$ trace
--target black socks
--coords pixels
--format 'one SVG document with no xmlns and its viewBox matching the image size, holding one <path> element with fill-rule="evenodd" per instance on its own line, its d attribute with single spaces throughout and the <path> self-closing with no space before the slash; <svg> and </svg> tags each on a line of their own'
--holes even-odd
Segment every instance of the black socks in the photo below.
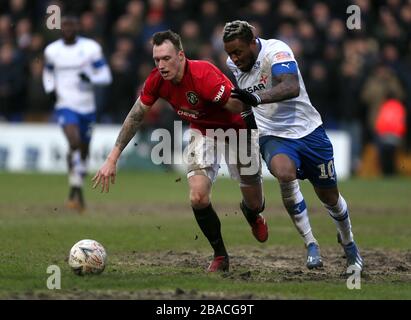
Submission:
<svg viewBox="0 0 411 320">
<path fill-rule="evenodd" d="M 246 219 L 250 225 L 254 223 L 255 223 L 256 220 L 259 214 L 260 213 L 264 211 L 265 207 L 265 200 L 263 201 L 263 205 L 261 209 L 257 210 L 252 210 L 247 207 L 243 199 L 241 203 L 240 202 L 240 207 Z"/>
<path fill-rule="evenodd" d="M 214 250 L 214 256 L 228 256 L 222 237 L 221 232 L 221 224 L 219 219 L 211 204 L 205 208 L 201 209 L 197 209 L 193 208 L 193 211 L 198 224 L 203 233 L 206 237 Z"/>
</svg>

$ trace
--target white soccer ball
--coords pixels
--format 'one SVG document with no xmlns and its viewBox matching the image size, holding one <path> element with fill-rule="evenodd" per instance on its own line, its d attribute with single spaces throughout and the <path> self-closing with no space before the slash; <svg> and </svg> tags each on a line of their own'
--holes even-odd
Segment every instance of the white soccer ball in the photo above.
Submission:
<svg viewBox="0 0 411 320">
<path fill-rule="evenodd" d="M 107 259 L 107 255 L 104 247 L 98 242 L 94 240 L 86 239 L 78 242 L 71 248 L 68 261 L 69 265 L 75 274 L 79 275 L 94 274 L 99 274 L 104 271 L 106 264 Z"/>
</svg>

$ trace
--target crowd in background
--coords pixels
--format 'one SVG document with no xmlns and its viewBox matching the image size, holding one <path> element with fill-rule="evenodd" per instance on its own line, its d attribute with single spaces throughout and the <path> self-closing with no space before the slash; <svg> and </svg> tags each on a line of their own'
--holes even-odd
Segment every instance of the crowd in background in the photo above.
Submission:
<svg viewBox="0 0 411 320">
<path fill-rule="evenodd" d="M 46 29 L 47 6 L 57 4 L 65 11 L 75 12 L 79 16 L 82 35 L 96 39 L 102 46 L 113 75 L 113 84 L 109 87 L 96 89 L 98 108 L 98 122 L 103 123 L 121 123 L 135 100 L 144 81 L 153 66 L 150 39 L 154 32 L 171 29 L 182 36 L 184 48 L 188 58 L 210 60 L 228 74 L 222 39 L 222 30 L 225 22 L 236 19 L 246 20 L 255 26 L 257 34 L 263 38 L 275 38 L 286 42 L 294 51 L 312 102 L 321 114 L 326 128 L 347 130 L 353 140 L 353 163 L 354 169 L 364 143 L 374 140 L 376 120 L 382 104 L 393 99 L 399 102 L 407 111 L 409 120 L 411 111 L 411 0 L 358 0 L 354 1 L 308 0 L 304 1 L 290 0 L 114 0 L 49 1 L 45 0 L 0 0 L 0 121 L 19 122 L 52 121 L 52 107 L 42 87 L 43 50 L 46 45 L 60 37 L 59 31 Z M 175 115 L 163 102 L 159 102 L 149 116 L 146 123 L 147 127 L 167 127 Z M 361 8 L 361 30 L 349 30 L 346 25 L 347 7 L 353 3 Z M 407 138 L 407 145 L 411 146 L 411 139 Z"/>
</svg>

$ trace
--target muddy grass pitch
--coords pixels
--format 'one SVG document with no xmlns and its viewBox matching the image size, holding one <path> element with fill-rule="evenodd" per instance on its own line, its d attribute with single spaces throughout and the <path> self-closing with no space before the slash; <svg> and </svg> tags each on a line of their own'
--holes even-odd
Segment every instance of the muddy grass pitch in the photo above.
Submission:
<svg viewBox="0 0 411 320">
<path fill-rule="evenodd" d="M 342 250 L 336 241 L 334 224 L 316 198 L 309 183 L 301 183 L 306 200 L 314 232 L 319 241 L 324 262 L 324 269 L 312 271 L 305 268 L 305 249 L 290 220 L 282 207 L 276 182 L 268 179 L 264 184 L 267 203 L 266 215 L 271 233 L 267 243 L 261 244 L 255 241 L 238 207 L 239 191 L 235 183 L 226 179 L 219 179 L 213 192 L 213 205 L 218 211 L 227 248 L 230 254 L 230 271 L 222 274 L 206 274 L 205 269 L 212 257 L 209 246 L 196 224 L 187 202 L 188 190 L 184 179 L 175 174 L 122 173 L 109 194 L 103 195 L 88 188 L 86 192 L 89 209 L 82 215 L 67 211 L 63 205 L 66 192 L 65 176 L 25 175 L 0 175 L 0 182 L 0 261 L 0 298 L 7 299 L 247 299 L 411 299 L 411 226 L 410 179 L 376 180 L 353 180 L 340 183 L 340 189 L 349 203 L 356 241 L 360 247 L 366 266 L 361 278 L 361 290 L 348 290 L 345 262 Z M 101 276 L 79 277 L 72 273 L 66 262 L 68 251 L 75 242 L 85 238 L 96 239 L 105 246 L 109 257 L 107 268 Z M 47 290 L 48 265 L 57 265 L 61 270 L 61 290 Z"/>
</svg>

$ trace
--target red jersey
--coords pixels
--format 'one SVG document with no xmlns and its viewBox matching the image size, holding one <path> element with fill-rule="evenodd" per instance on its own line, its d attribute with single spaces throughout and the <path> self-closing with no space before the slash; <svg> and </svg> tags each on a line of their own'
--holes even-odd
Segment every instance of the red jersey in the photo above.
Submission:
<svg viewBox="0 0 411 320">
<path fill-rule="evenodd" d="M 148 77 L 141 92 L 140 97 L 142 103 L 149 106 L 153 105 L 158 98 L 162 98 L 169 102 L 181 118 L 190 122 L 190 127 L 199 130 L 204 134 L 206 129 L 216 129 L 221 128 L 225 130 L 231 128 L 237 129 L 246 128 L 246 124 L 239 114 L 235 114 L 223 108 L 230 97 L 233 86 L 231 82 L 219 69 L 209 62 L 205 61 L 190 60 L 186 59 L 186 64 L 184 74 L 182 80 L 177 84 L 173 84 L 171 81 L 163 79 L 157 68 L 154 68 Z"/>
</svg>

